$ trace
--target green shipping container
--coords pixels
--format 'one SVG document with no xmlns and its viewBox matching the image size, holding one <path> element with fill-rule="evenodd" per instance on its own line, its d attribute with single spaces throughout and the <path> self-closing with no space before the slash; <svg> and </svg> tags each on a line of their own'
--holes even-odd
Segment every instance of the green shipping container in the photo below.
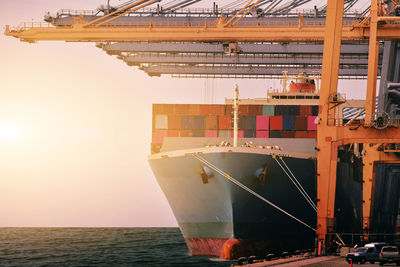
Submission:
<svg viewBox="0 0 400 267">
<path fill-rule="evenodd" d="M 275 115 L 274 111 L 275 109 L 273 105 L 263 105 L 262 110 L 262 115 L 267 116 L 273 116 Z"/>
</svg>

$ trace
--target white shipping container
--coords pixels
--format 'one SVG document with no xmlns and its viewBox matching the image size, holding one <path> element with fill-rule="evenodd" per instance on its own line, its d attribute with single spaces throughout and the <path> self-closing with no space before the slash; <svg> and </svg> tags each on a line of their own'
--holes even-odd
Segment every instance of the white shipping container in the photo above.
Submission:
<svg viewBox="0 0 400 267">
<path fill-rule="evenodd" d="M 164 114 L 157 114 L 155 117 L 155 128 L 158 129 L 168 129 L 168 115 Z"/>
</svg>

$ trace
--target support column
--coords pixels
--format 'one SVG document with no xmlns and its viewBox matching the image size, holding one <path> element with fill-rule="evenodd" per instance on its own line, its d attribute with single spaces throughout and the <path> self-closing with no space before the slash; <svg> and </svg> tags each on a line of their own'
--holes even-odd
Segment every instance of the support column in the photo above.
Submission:
<svg viewBox="0 0 400 267">
<path fill-rule="evenodd" d="M 363 202 L 362 207 L 363 217 L 362 226 L 364 234 L 364 239 L 367 240 L 368 238 L 368 234 L 370 227 L 371 208 L 373 189 L 375 179 L 374 174 L 374 162 L 379 160 L 379 156 L 381 152 L 377 151 L 377 147 L 382 144 L 374 144 L 376 145 L 368 144 L 364 144 L 363 147 L 364 152 L 363 159 Z"/>
<path fill-rule="evenodd" d="M 377 30 L 378 8 L 378 0 L 371 0 L 370 17 L 370 30 L 369 47 L 368 66 L 368 70 L 367 87 L 365 109 L 366 109 L 365 116 L 365 125 L 370 126 L 374 119 L 375 106 L 376 92 L 377 72 L 379 52 L 379 43 L 377 40 Z"/>
<path fill-rule="evenodd" d="M 378 109 L 379 115 L 384 112 L 388 111 L 385 105 L 387 102 L 387 81 L 393 81 L 393 65 L 395 62 L 395 49 L 396 43 L 392 41 L 385 41 L 383 47 L 383 52 L 381 68 L 381 74 L 379 90 Z"/>
<path fill-rule="evenodd" d="M 344 0 L 328 0 L 325 33 L 322 70 L 322 75 L 319 108 L 319 123 L 317 127 L 317 200 L 317 211 L 318 215 L 317 222 L 317 228 L 318 238 L 324 240 L 328 231 L 332 231 L 334 226 L 334 208 L 336 188 L 337 148 L 334 142 L 336 139 L 336 127 L 328 126 L 336 124 L 328 121 L 328 119 L 334 119 L 334 109 L 329 109 L 329 98 L 337 92 L 339 66 L 342 30 Z"/>
<path fill-rule="evenodd" d="M 373 204 L 373 200 L 375 183 L 375 162 L 398 162 L 399 160 L 398 156 L 394 152 L 387 153 L 382 151 L 378 151 L 378 147 L 382 145 L 381 143 L 368 144 L 366 143 L 362 146 L 364 147 L 363 164 L 363 203 L 362 207 L 363 219 L 362 226 L 364 234 L 364 239 L 367 240 L 368 238 L 368 233 L 371 228 L 371 220 Z"/>
</svg>

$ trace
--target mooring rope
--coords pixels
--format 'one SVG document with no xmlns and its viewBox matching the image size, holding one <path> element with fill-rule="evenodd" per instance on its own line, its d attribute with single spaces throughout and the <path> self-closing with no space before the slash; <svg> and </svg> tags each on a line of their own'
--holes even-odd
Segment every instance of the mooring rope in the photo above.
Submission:
<svg viewBox="0 0 400 267">
<path fill-rule="evenodd" d="M 314 206 L 316 210 L 317 208 L 317 207 L 315 203 L 313 202 L 311 198 L 307 192 L 301 185 L 301 184 L 293 173 L 287 165 L 283 158 L 281 157 L 280 159 L 287 169 L 294 179 L 298 184 L 301 188 L 307 197 L 311 202 L 313 206 Z"/>
<path fill-rule="evenodd" d="M 241 183 L 233 177 L 231 176 L 227 173 L 223 171 L 199 155 L 195 154 L 191 154 L 192 156 L 212 169 L 218 173 L 222 176 L 223 176 L 229 181 L 230 181 L 248 192 L 253 195 L 265 202 L 271 206 L 285 214 L 298 222 L 311 229 L 316 232 L 316 229 L 315 229 L 306 223 L 296 217 L 288 212 L 284 210 L 265 198 L 255 192 L 246 186 Z"/>
<path fill-rule="evenodd" d="M 286 164 L 283 160 L 284 159 L 280 158 L 284 165 L 286 166 L 287 170 L 282 166 L 275 155 L 272 156 L 285 173 L 296 187 L 306 200 L 311 206 L 315 211 L 317 211 L 317 207 L 304 189 L 293 174 Z M 291 175 L 288 175 L 290 174 L 286 171 L 289 171 Z"/>
</svg>

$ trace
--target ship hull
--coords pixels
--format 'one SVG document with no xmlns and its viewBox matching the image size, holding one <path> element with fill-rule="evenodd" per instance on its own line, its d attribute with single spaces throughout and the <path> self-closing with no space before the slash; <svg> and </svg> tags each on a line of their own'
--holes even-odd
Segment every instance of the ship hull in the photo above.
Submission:
<svg viewBox="0 0 400 267">
<path fill-rule="evenodd" d="M 263 149 L 220 148 L 218 149 L 195 149 L 152 156 L 149 161 L 156 178 L 170 204 L 189 249 L 191 255 L 209 255 L 220 256 L 224 258 L 236 258 L 241 256 L 260 255 L 313 247 L 315 235 L 314 231 L 253 195 L 216 172 L 208 170 L 207 180 L 201 174 L 207 166 L 191 154 L 200 153 L 199 155 L 236 179 L 241 183 L 285 211 L 311 227 L 315 227 L 316 221 L 316 213 L 278 164 L 277 159 L 283 165 L 279 157 L 274 158 L 276 152 Z M 278 150 L 278 154 L 286 154 L 282 158 L 312 200 L 316 199 L 315 160 L 310 155 L 295 153 L 284 153 Z M 265 169 L 265 179 L 260 179 L 259 172 Z"/>
</svg>

